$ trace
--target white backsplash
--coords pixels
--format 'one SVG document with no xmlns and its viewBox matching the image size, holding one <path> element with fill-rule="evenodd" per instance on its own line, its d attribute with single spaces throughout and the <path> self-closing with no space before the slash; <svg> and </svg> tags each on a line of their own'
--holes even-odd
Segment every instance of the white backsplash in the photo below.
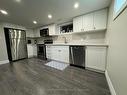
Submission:
<svg viewBox="0 0 127 95">
<path fill-rule="evenodd" d="M 44 40 L 51 39 L 53 38 L 51 37 L 46 37 L 48 38 L 44 37 L 41 37 L 37 39 L 37 43 L 40 44 L 44 44 Z"/>
<path fill-rule="evenodd" d="M 105 32 L 99 32 L 97 33 L 90 33 L 84 34 L 86 33 L 82 34 L 74 34 L 70 35 L 72 34 L 68 35 L 63 35 L 56 37 L 53 38 L 54 43 L 64 43 L 64 39 L 63 36 L 66 37 L 68 43 L 72 43 L 75 44 L 80 43 L 78 44 L 91 43 L 105 43 Z"/>
<path fill-rule="evenodd" d="M 65 36 L 68 43 L 76 44 L 80 44 L 89 43 L 87 44 L 91 43 L 95 44 L 93 43 L 97 44 L 95 43 L 100 44 L 104 44 L 105 42 L 105 32 L 97 32 L 95 33 L 88 33 L 74 34 L 69 34 L 63 35 L 55 36 L 48 38 L 43 38 L 45 37 L 38 38 L 37 42 L 39 43 L 37 44 L 43 44 L 45 39 L 51 39 L 52 38 L 53 39 L 53 43 L 64 43 L 65 42 L 65 38 L 64 38 Z"/>
</svg>

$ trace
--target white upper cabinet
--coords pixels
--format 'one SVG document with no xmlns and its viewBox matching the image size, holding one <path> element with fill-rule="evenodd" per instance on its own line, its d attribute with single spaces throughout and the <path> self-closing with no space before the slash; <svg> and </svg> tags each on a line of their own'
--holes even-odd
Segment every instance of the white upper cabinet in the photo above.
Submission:
<svg viewBox="0 0 127 95">
<path fill-rule="evenodd" d="M 93 25 L 94 18 L 94 14 L 92 13 L 88 14 L 87 14 L 83 16 L 83 31 L 87 31 L 94 30 L 94 23 Z"/>
<path fill-rule="evenodd" d="M 91 31 L 102 30 L 106 29 L 107 21 L 107 9 L 104 9 L 91 13 L 81 16 L 77 17 L 73 19 L 73 31 L 76 32 L 87 32 Z"/>
<path fill-rule="evenodd" d="M 38 28 L 36 29 L 34 29 L 34 37 L 40 37 L 40 29 Z"/>
<path fill-rule="evenodd" d="M 34 37 L 41 37 L 40 34 L 40 30 L 46 28 L 50 29 L 49 30 L 49 35 L 51 36 L 56 35 L 56 24 L 53 24 L 39 28 L 34 29 Z"/>
<path fill-rule="evenodd" d="M 83 31 L 82 26 L 83 26 L 83 22 L 81 21 L 83 21 L 83 17 L 81 16 L 74 18 L 73 21 L 73 32 L 79 32 Z"/>
<path fill-rule="evenodd" d="M 52 24 L 48 26 L 49 30 L 49 35 L 56 35 L 56 25 L 54 24 Z"/>
<path fill-rule="evenodd" d="M 105 9 L 95 12 L 94 13 L 94 26 L 96 30 L 105 29 L 106 29 L 107 25 L 107 9 Z"/>
<path fill-rule="evenodd" d="M 26 32 L 26 37 L 34 37 L 34 33 L 32 29 L 27 29 Z"/>
</svg>

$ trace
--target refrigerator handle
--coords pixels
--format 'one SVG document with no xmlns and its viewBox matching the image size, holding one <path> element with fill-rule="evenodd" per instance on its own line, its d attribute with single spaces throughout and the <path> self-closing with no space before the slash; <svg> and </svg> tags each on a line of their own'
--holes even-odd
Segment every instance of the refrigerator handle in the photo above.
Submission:
<svg viewBox="0 0 127 95">
<path fill-rule="evenodd" d="M 73 51 L 73 47 L 71 47 L 71 58 L 73 65 L 74 63 L 74 58 Z"/>
<path fill-rule="evenodd" d="M 12 40 L 10 40 L 10 46 L 12 46 Z"/>
</svg>

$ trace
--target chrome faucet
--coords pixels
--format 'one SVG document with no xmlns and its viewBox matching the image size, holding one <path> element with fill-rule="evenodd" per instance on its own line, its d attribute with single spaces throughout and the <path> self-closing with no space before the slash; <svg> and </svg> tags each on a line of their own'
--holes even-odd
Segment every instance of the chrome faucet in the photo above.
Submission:
<svg viewBox="0 0 127 95">
<path fill-rule="evenodd" d="M 67 43 L 67 40 L 65 36 L 61 37 L 64 38 L 64 43 Z"/>
</svg>

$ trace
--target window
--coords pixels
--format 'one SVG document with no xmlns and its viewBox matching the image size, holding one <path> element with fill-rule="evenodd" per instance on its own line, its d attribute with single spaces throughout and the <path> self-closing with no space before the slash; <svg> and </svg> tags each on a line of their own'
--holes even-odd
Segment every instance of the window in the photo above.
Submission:
<svg viewBox="0 0 127 95">
<path fill-rule="evenodd" d="M 114 19 L 120 14 L 127 5 L 127 0 L 115 0 L 114 11 Z"/>
</svg>

